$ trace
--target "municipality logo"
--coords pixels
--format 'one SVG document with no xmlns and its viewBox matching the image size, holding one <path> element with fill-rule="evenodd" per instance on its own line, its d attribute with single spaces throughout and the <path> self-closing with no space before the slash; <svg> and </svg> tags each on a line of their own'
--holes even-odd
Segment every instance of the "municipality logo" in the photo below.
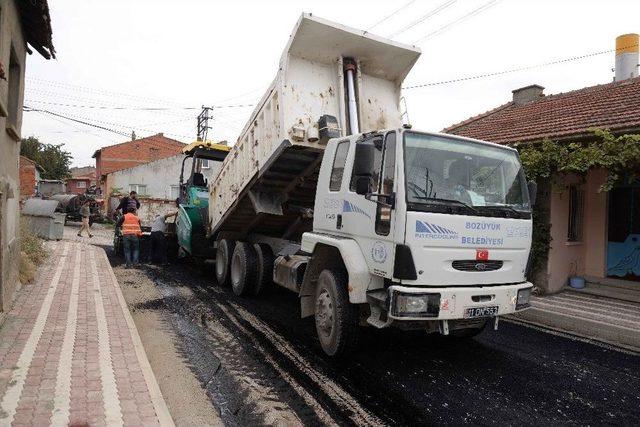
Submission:
<svg viewBox="0 0 640 427">
<path fill-rule="evenodd" d="M 416 224 L 415 235 L 416 238 L 425 238 L 445 240 L 457 239 L 458 235 L 456 231 L 450 229 L 436 224 L 430 223 L 424 221 L 416 220 Z"/>
</svg>

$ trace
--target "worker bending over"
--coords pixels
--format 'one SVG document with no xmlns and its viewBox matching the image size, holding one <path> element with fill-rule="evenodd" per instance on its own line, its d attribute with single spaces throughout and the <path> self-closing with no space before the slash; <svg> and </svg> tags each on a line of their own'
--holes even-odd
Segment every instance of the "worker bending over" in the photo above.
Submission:
<svg viewBox="0 0 640 427">
<path fill-rule="evenodd" d="M 177 212 L 173 212 L 165 215 L 157 214 L 153 222 L 151 228 L 151 252 L 152 254 L 151 259 L 153 263 L 162 264 L 167 264 L 167 244 L 165 236 L 166 228 L 166 220 L 177 215 Z"/>
</svg>

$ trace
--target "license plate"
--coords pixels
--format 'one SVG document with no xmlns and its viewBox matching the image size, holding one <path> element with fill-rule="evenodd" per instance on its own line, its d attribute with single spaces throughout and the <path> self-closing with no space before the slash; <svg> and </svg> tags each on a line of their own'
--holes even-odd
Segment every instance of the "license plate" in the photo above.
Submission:
<svg viewBox="0 0 640 427">
<path fill-rule="evenodd" d="M 492 317 L 498 315 L 498 306 L 490 306 L 488 307 L 473 307 L 465 309 L 464 318 L 471 318 Z"/>
</svg>

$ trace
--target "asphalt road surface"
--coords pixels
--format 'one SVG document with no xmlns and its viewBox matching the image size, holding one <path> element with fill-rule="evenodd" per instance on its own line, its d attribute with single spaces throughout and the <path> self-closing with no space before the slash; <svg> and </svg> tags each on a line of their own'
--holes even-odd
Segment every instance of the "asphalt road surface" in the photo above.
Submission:
<svg viewBox="0 0 640 427">
<path fill-rule="evenodd" d="M 285 290 L 274 289 L 260 299 L 242 299 L 234 296 L 230 289 L 218 287 L 213 277 L 205 277 L 189 265 L 174 265 L 164 268 L 144 266 L 138 271 L 121 269 L 120 260 L 111 258 L 122 286 L 154 286 L 162 296 L 135 308 L 159 312 L 173 332 L 178 346 L 189 367 L 197 377 L 225 423 L 229 425 L 265 424 L 312 425 L 426 425 L 457 424 L 494 425 L 592 424 L 640 425 L 640 356 L 503 321 L 498 331 L 488 329 L 476 338 L 465 341 L 457 341 L 421 333 L 367 328 L 363 333 L 359 351 L 339 363 L 324 356 L 316 339 L 313 319 L 300 319 L 297 297 Z"/>
</svg>

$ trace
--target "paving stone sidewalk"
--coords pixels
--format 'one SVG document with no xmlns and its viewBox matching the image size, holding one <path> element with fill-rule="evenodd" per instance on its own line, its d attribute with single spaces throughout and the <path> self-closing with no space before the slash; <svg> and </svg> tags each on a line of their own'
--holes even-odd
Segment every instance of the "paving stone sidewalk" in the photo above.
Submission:
<svg viewBox="0 0 640 427">
<path fill-rule="evenodd" d="M 41 268 L 36 283 L 24 286 L 19 292 L 13 307 L 0 327 L 0 425 L 70 425 L 74 426 L 125 425 L 133 426 L 148 425 L 172 426 L 173 423 L 150 366 L 116 279 L 103 249 L 77 241 L 47 242 L 51 255 Z"/>
<path fill-rule="evenodd" d="M 510 318 L 544 327 L 629 349 L 636 352 L 640 352 L 640 304 L 632 302 L 568 291 L 546 296 L 532 296 L 530 309 L 514 315 Z"/>
</svg>

